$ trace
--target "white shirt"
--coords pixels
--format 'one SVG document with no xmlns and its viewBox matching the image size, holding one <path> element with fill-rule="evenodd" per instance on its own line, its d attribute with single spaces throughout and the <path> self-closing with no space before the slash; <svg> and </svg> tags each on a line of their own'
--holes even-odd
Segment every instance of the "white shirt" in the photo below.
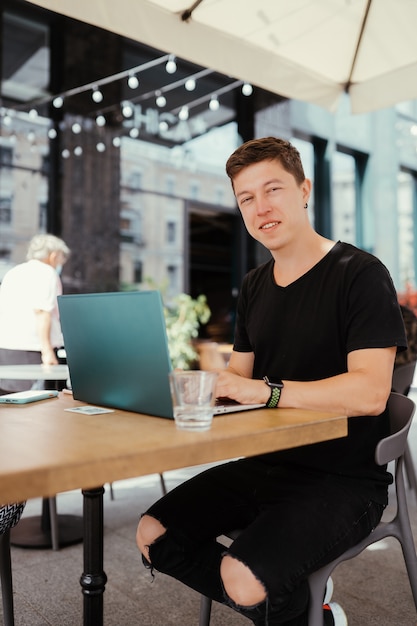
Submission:
<svg viewBox="0 0 417 626">
<path fill-rule="evenodd" d="M 51 345 L 55 348 L 63 345 L 63 339 L 61 331 L 57 301 L 57 296 L 62 293 L 62 283 L 56 271 L 52 266 L 37 260 L 30 261 L 17 265 L 6 273 L 0 287 L 0 348 L 22 350 L 41 351 L 41 344 L 37 331 L 36 310 L 51 312 Z"/>
</svg>

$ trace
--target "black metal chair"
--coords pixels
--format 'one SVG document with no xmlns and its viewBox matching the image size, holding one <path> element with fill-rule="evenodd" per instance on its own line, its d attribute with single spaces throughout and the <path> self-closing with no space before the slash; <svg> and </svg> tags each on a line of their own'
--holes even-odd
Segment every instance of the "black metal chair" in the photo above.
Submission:
<svg viewBox="0 0 417 626">
<path fill-rule="evenodd" d="M 4 626 L 14 626 L 14 610 L 13 591 L 10 542 L 10 529 L 14 527 L 19 521 L 26 503 L 17 503 L 0 506 L 0 578 L 2 594 L 3 612 L 3 616 Z"/>
<path fill-rule="evenodd" d="M 411 361 L 411 362 L 394 367 L 392 383 L 392 391 L 408 396 L 411 387 L 413 382 L 417 361 Z M 407 442 L 404 457 L 405 470 L 409 486 L 413 491 L 416 498 L 417 498 L 417 477 L 409 445 Z"/>
<path fill-rule="evenodd" d="M 357 545 L 343 553 L 341 556 L 319 570 L 310 575 L 308 580 L 310 589 L 309 626 L 323 626 L 323 602 L 327 581 L 333 571 L 339 563 L 354 558 L 370 545 L 389 536 L 395 537 L 401 544 L 402 549 L 414 600 L 417 610 L 417 558 L 410 523 L 406 498 L 403 469 L 404 465 L 404 454 L 406 447 L 408 434 L 415 410 L 415 403 L 409 398 L 399 393 L 391 393 L 388 404 L 390 414 L 391 434 L 379 442 L 376 448 L 375 457 L 377 464 L 384 465 L 391 461 L 395 462 L 394 482 L 397 500 L 397 512 L 393 519 L 388 522 L 380 522 L 374 531 Z M 212 600 L 201 595 L 199 626 L 209 626 Z M 239 531 L 227 535 L 232 539 L 236 537 Z"/>
</svg>

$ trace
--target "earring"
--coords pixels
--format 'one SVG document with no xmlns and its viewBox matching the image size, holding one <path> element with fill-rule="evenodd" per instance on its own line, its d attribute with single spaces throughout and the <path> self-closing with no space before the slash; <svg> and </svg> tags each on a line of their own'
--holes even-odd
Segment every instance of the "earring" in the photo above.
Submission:
<svg viewBox="0 0 417 626">
<path fill-rule="evenodd" d="M 308 207 L 308 203 L 306 202 L 304 206 L 304 209 L 307 209 Z"/>
</svg>

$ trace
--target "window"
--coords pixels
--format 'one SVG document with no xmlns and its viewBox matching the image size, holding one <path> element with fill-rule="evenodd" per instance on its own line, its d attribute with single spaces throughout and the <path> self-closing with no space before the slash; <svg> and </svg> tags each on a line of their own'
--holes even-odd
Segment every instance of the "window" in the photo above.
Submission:
<svg viewBox="0 0 417 626">
<path fill-rule="evenodd" d="M 167 265 L 168 288 L 168 292 L 169 294 L 178 292 L 178 269 L 177 267 L 173 265 L 169 265 L 168 267 Z"/>
<path fill-rule="evenodd" d="M 331 210 L 332 220 L 332 239 L 339 240 L 353 244 L 357 244 L 356 231 L 356 166 L 354 156 L 338 151 L 333 154 L 332 161 L 332 206 Z"/>
<path fill-rule="evenodd" d="M 297 149 L 299 151 L 304 170 L 305 176 L 313 182 L 313 191 L 311 194 L 308 204 L 308 212 L 311 224 L 314 226 L 315 219 L 314 214 L 314 147 L 312 143 L 308 141 L 296 137 L 292 137 L 291 142 Z"/>
<path fill-rule="evenodd" d="M 215 196 L 214 203 L 217 205 L 223 205 L 224 201 L 224 197 L 225 195 L 224 191 L 225 191 L 223 187 L 216 187 L 215 192 Z"/>
<path fill-rule="evenodd" d="M 11 217 L 12 213 L 11 208 L 11 198 L 0 198 L 0 223 L 3 224 L 10 224 L 11 222 Z"/>
<path fill-rule="evenodd" d="M 167 176 L 165 180 L 165 190 L 167 195 L 174 195 L 175 191 L 175 178 L 172 176 Z"/>
<path fill-rule="evenodd" d="M 129 178 L 128 185 L 134 189 L 140 189 L 142 186 L 142 172 L 138 170 L 135 170 L 130 173 Z"/>
<path fill-rule="evenodd" d="M 200 185 L 198 181 L 191 181 L 190 186 L 190 198 L 193 200 L 198 200 L 200 189 Z"/>
<path fill-rule="evenodd" d="M 167 243 L 174 244 L 176 241 L 176 232 L 177 234 L 176 222 L 171 221 L 167 221 Z"/>
<path fill-rule="evenodd" d="M 13 152 L 12 148 L 0 145 L 0 167 L 3 166 L 11 166 L 12 164 L 13 156 Z"/>
<path fill-rule="evenodd" d="M 134 263 L 134 282 L 137 283 L 141 283 L 143 280 L 143 265 L 142 261 L 138 260 L 137 259 Z"/>
<path fill-rule="evenodd" d="M 415 284 L 414 238 L 414 231 L 413 220 L 415 199 L 417 180 L 417 176 L 401 170 L 398 174 L 398 193 L 397 197 L 398 225 L 398 247 L 399 265 L 400 283 L 402 289 L 406 287 L 407 283 Z"/>
</svg>

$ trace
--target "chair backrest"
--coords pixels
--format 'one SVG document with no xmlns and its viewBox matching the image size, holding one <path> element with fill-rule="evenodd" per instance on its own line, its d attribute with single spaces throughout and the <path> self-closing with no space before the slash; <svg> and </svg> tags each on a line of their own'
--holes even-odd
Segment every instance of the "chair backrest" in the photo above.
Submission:
<svg viewBox="0 0 417 626">
<path fill-rule="evenodd" d="M 8 504 L 6 505 L 0 505 L 0 534 L 2 534 L 16 525 L 19 521 L 25 507 L 26 501 L 25 502 Z"/>
<path fill-rule="evenodd" d="M 392 382 L 392 389 L 393 391 L 404 395 L 408 395 L 409 390 L 413 382 L 416 366 L 417 361 L 409 361 L 411 362 L 401 365 L 394 368 Z"/>
<path fill-rule="evenodd" d="M 383 465 L 397 459 L 404 454 L 409 430 L 411 425 L 415 410 L 415 404 L 410 398 L 398 393 L 392 392 L 389 397 L 388 404 L 391 434 L 380 441 L 376 447 L 375 460 L 379 465 Z"/>
</svg>

